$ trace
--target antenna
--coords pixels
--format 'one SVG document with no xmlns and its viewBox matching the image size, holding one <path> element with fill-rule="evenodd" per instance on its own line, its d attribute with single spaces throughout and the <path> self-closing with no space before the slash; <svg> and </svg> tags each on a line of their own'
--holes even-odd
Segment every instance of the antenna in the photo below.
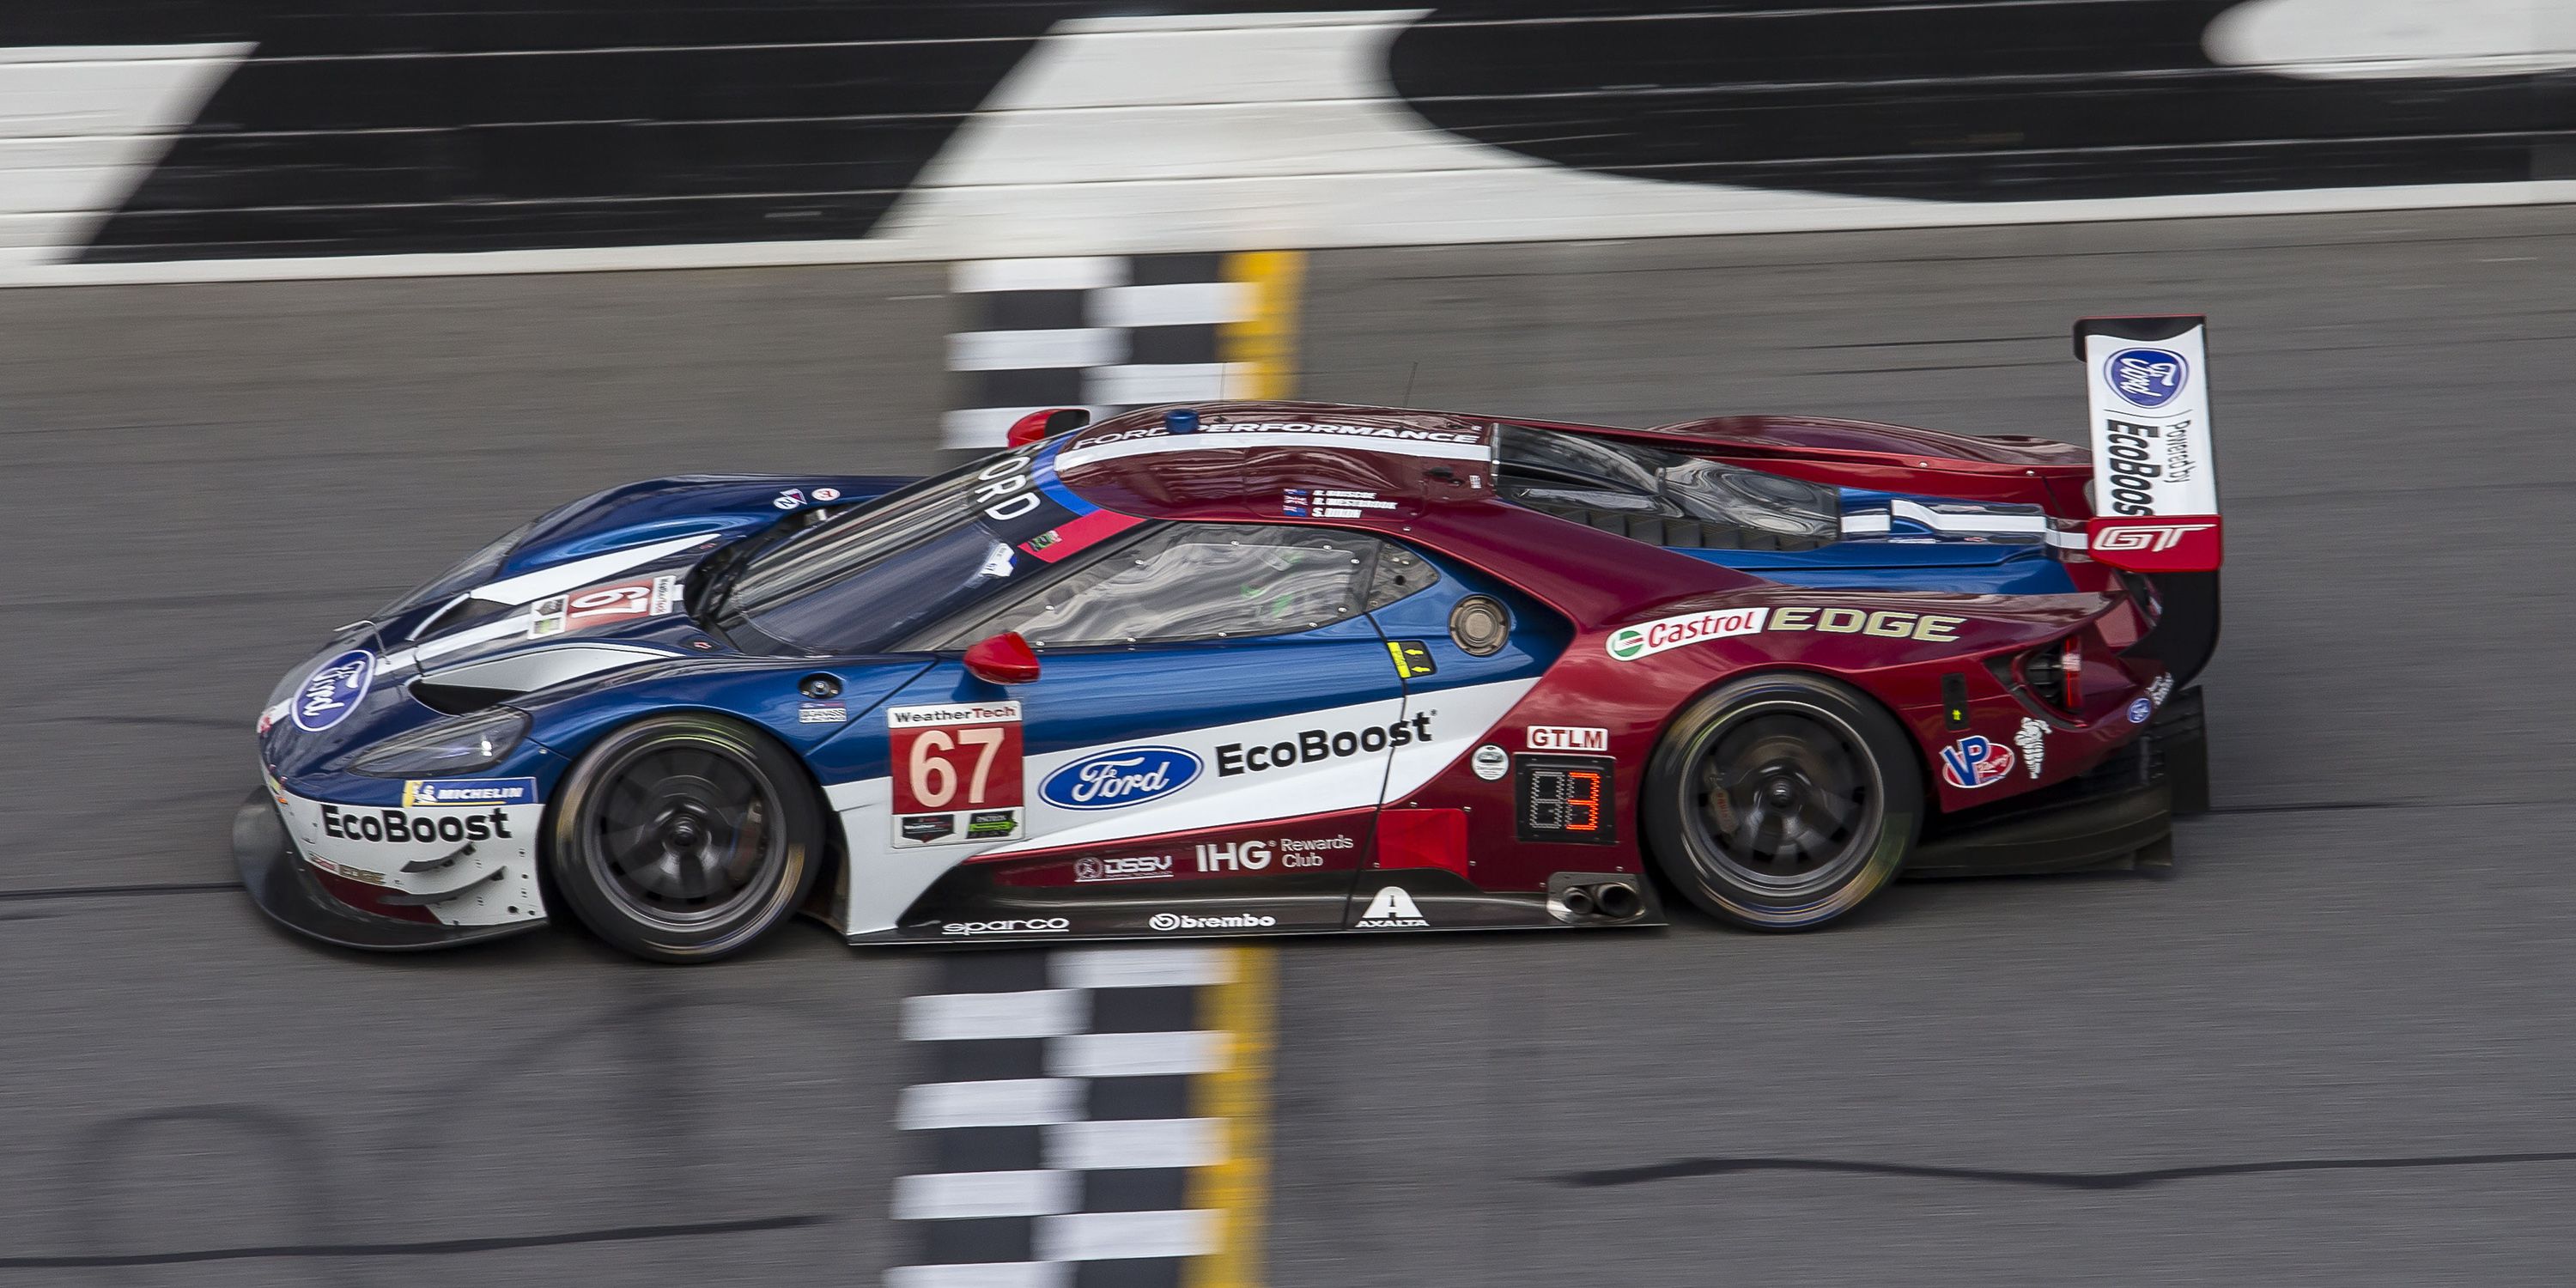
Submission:
<svg viewBox="0 0 2576 1288">
<path fill-rule="evenodd" d="M 1411 406 L 1411 393 L 1419 368 L 1419 362 L 1417 361 L 1411 364 L 1403 397 L 1399 401 L 1399 406 Z"/>
</svg>

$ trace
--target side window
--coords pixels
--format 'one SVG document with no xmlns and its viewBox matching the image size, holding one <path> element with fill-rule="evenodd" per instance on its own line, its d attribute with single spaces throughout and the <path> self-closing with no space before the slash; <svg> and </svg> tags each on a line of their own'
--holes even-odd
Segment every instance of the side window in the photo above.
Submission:
<svg viewBox="0 0 2576 1288">
<path fill-rule="evenodd" d="M 1005 630 L 1017 630 L 1039 647 L 1119 644 L 1250 637 L 1300 632 L 1359 615 L 1370 598 L 1372 564 L 1386 545 L 1362 534 L 1288 526 L 1173 524 L 1151 532 L 975 622 L 949 639 L 950 648 Z M 1417 567 L 1406 576 L 1427 585 L 1429 569 L 1407 554 Z"/>
<path fill-rule="evenodd" d="M 1434 567 L 1410 550 L 1391 543 L 1377 542 L 1378 550 L 1364 604 L 1365 610 L 1373 612 L 1427 588 L 1439 580 L 1439 573 Z"/>
</svg>

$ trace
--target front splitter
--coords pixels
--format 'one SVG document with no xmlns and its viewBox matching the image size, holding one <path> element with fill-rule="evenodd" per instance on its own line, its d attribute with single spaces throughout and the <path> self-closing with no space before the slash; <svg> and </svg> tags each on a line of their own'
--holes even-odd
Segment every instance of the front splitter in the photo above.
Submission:
<svg viewBox="0 0 2576 1288">
<path fill-rule="evenodd" d="M 455 947 L 509 937 L 547 926 L 546 919 L 487 926 L 456 926 L 399 920 L 352 908 L 326 892 L 295 852 L 274 803 L 265 790 L 254 790 L 236 812 L 232 831 L 234 854 L 246 889 L 255 905 L 274 921 L 298 933 L 339 946 L 374 951 L 418 951 Z"/>
</svg>

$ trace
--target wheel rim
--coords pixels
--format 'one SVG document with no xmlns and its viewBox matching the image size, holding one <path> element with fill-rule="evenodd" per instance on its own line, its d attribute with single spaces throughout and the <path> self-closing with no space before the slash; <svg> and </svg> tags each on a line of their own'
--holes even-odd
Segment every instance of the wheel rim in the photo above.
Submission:
<svg viewBox="0 0 2576 1288">
<path fill-rule="evenodd" d="M 1857 732 L 1831 714 L 1800 704 L 1766 704 L 1740 713 L 1703 741 L 1693 762 L 1685 820 L 1693 835 L 1693 861 L 1705 871 L 1736 886 L 1786 899 L 1835 889 L 1869 861 L 1878 833 L 1885 788 Z"/>
<path fill-rule="evenodd" d="M 787 839 L 777 795 L 749 757 L 725 743 L 656 741 L 628 752 L 601 777 L 605 787 L 591 812 L 586 858 L 599 886 L 629 917 L 666 929 L 690 930 L 729 920 L 772 897 L 787 863 Z"/>
</svg>

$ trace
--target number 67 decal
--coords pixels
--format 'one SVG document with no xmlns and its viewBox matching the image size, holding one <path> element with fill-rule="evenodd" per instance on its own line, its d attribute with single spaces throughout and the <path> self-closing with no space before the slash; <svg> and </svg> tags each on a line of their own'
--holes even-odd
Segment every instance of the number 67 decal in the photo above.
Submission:
<svg viewBox="0 0 2576 1288">
<path fill-rule="evenodd" d="M 1017 701 L 887 708 L 891 749 L 893 844 L 899 846 L 1006 840 L 1022 835 L 1023 771 L 1021 710 Z"/>
</svg>

